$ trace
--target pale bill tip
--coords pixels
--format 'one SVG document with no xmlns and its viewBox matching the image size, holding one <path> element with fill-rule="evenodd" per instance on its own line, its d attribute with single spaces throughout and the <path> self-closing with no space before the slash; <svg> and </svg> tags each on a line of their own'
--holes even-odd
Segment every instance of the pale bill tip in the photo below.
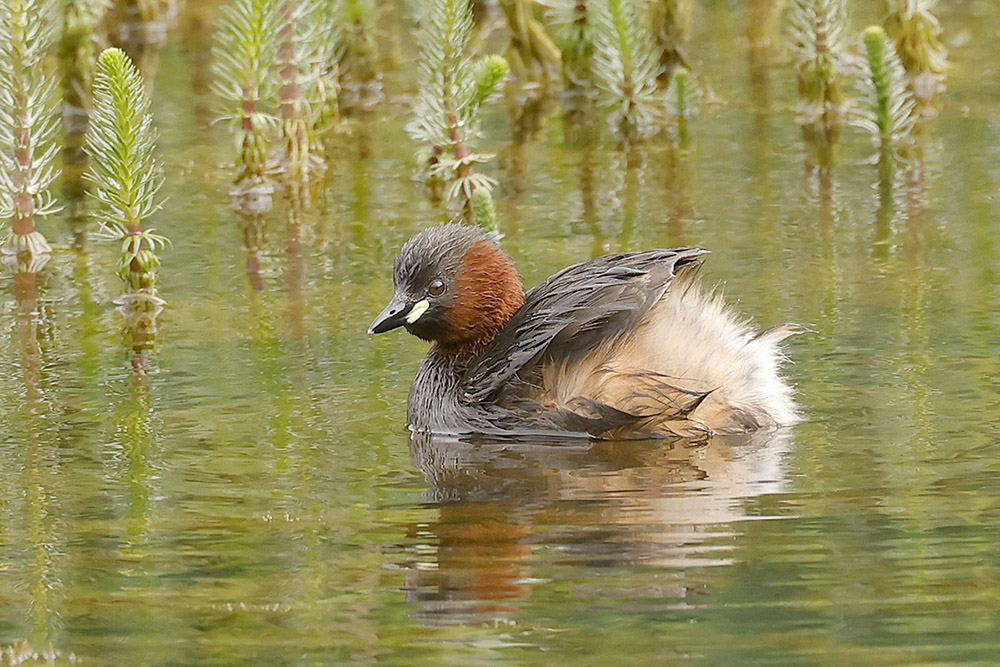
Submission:
<svg viewBox="0 0 1000 667">
<path fill-rule="evenodd" d="M 405 319 L 408 324 L 414 324 L 428 309 L 430 305 L 428 300 L 424 299 L 415 304 L 407 315 Z"/>
</svg>

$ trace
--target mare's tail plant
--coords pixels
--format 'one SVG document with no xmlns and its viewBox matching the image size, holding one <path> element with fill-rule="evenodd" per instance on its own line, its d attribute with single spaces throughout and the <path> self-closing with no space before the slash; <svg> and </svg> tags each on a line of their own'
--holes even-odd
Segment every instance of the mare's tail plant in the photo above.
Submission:
<svg viewBox="0 0 1000 667">
<path fill-rule="evenodd" d="M 0 0 L 0 217 L 11 220 L 11 232 L 0 246 L 5 262 L 27 271 L 39 270 L 52 250 L 43 235 L 35 229 L 36 220 L 59 210 L 50 188 L 58 172 L 54 164 L 59 149 L 54 141 L 58 124 L 56 111 L 55 78 L 46 74 L 42 61 L 55 40 L 55 3 L 51 0 Z"/>
<path fill-rule="evenodd" d="M 108 27 L 114 37 L 113 42 L 126 49 L 150 86 L 154 80 L 159 54 L 166 42 L 168 28 L 175 20 L 183 0 L 113 0 L 113 8 L 109 16 Z"/>
<path fill-rule="evenodd" d="M 562 75 L 566 89 L 576 91 L 588 91 L 593 87 L 592 62 L 594 52 L 595 30 L 595 0 L 552 0 L 549 6 L 548 20 L 551 26 L 555 41 L 561 53 Z"/>
<path fill-rule="evenodd" d="M 64 170 L 63 174 L 64 192 L 69 205 L 71 222 L 78 222 L 78 206 L 84 197 L 83 175 L 86 171 L 87 163 L 83 148 L 90 112 L 92 83 L 99 45 L 107 40 L 100 38 L 99 27 L 112 4 L 110 0 L 63 0 L 62 5 L 62 32 L 59 44 L 59 59 L 62 77 L 64 147 L 63 152 Z M 75 232 L 82 238 L 82 229 L 76 228 Z"/>
<path fill-rule="evenodd" d="M 867 108 L 861 109 L 856 124 L 870 131 L 878 143 L 884 155 L 889 152 L 899 153 L 905 150 L 905 143 L 910 140 L 914 122 L 914 100 L 906 85 L 905 73 L 895 49 L 882 27 L 871 26 L 864 32 L 864 42 L 866 57 L 863 63 L 863 71 L 859 80 L 860 96 L 867 104 Z"/>
<path fill-rule="evenodd" d="M 666 105 L 667 115 L 671 120 L 673 124 L 670 130 L 682 148 L 688 144 L 688 123 L 690 119 L 696 112 L 700 96 L 700 92 L 694 81 L 688 69 L 683 66 L 677 66 L 674 71 L 666 91 Z"/>
<path fill-rule="evenodd" d="M 628 143 L 639 141 L 652 134 L 662 114 L 663 101 L 658 88 L 659 52 L 653 38 L 644 0 L 607 0 L 607 3 L 597 3 L 594 72 L 600 95 L 601 104 L 607 109 L 609 123 L 618 136 Z"/>
<path fill-rule="evenodd" d="M 894 41 L 901 63 L 907 74 L 909 88 L 921 113 L 926 116 L 934 115 L 933 102 L 945 89 L 946 72 L 948 68 L 947 50 L 941 41 L 941 26 L 931 10 L 935 0 L 882 0 L 883 25 L 889 37 Z"/>
<path fill-rule="evenodd" d="M 127 20 L 147 23 L 164 22 L 176 15 L 180 4 L 177 0 L 116 0 L 115 5 L 119 14 Z"/>
<path fill-rule="evenodd" d="M 98 204 L 96 215 L 106 236 L 121 243 L 118 273 L 127 288 L 122 300 L 126 304 L 144 301 L 155 307 L 163 304 L 155 292 L 159 262 L 154 250 L 166 243 L 166 239 L 143 227 L 146 220 L 161 207 L 158 194 L 164 180 L 158 174 L 159 162 L 154 152 L 156 135 L 142 78 L 128 56 L 118 48 L 108 48 L 100 54 L 94 85 L 94 105 L 85 148 L 92 163 L 88 176 L 94 186 L 93 194 Z"/>
<path fill-rule="evenodd" d="M 354 102 L 363 104 L 381 96 L 381 86 L 376 62 L 377 52 L 374 36 L 378 13 L 377 0 L 323 0 L 330 3 L 330 10 L 334 18 L 335 34 L 327 36 L 337 44 L 338 67 L 341 79 L 342 88 L 350 93 Z"/>
<path fill-rule="evenodd" d="M 691 66 L 686 57 L 685 48 L 689 34 L 694 0 L 655 0 L 649 4 L 653 31 L 660 53 L 660 71 L 658 76 L 661 86 L 669 85 L 675 68 L 680 66 L 690 70 Z"/>
<path fill-rule="evenodd" d="M 503 53 L 504 57 L 510 65 L 513 78 L 524 84 L 551 79 L 551 72 L 558 72 L 561 60 L 560 51 L 544 28 L 540 20 L 534 15 L 534 0 L 501 0 L 500 5 L 506 19 L 509 36 L 508 44 Z"/>
<path fill-rule="evenodd" d="M 481 227 L 484 231 L 497 237 L 500 235 L 494 203 L 492 197 L 487 190 L 481 188 L 474 191 L 470 199 L 470 207 L 474 223 Z"/>
<path fill-rule="evenodd" d="M 808 137 L 828 144 L 836 141 L 849 103 L 843 89 L 845 52 L 844 33 L 846 26 L 846 14 L 844 0 L 794 0 L 790 13 L 790 18 L 796 71 L 800 101 L 796 108 L 799 122 L 805 128 Z"/>
<path fill-rule="evenodd" d="M 236 0 L 223 8 L 217 29 L 213 51 L 217 77 L 214 88 L 222 103 L 220 118 L 236 125 L 236 142 L 239 150 L 232 194 L 238 198 L 261 199 L 268 208 L 274 187 L 267 174 L 268 134 L 277 122 L 273 112 L 275 100 L 275 67 L 279 21 L 276 0 Z"/>
<path fill-rule="evenodd" d="M 318 35 L 319 39 L 315 77 L 316 94 L 320 104 L 315 116 L 314 132 L 321 134 L 334 127 L 340 121 L 339 94 L 341 89 L 340 60 L 345 46 L 340 38 L 340 29 L 339 20 L 342 14 L 342 0 L 327 0 L 316 4 L 314 19 L 318 27 Z"/>
<path fill-rule="evenodd" d="M 323 44 L 330 36 L 322 33 L 322 25 L 317 23 L 318 11 L 315 1 L 296 2 L 281 0 L 279 11 L 279 45 L 277 51 L 277 61 L 281 79 L 281 86 L 278 92 L 281 109 L 281 130 L 284 143 L 284 153 L 280 166 L 289 180 L 309 180 L 312 174 L 325 169 L 325 161 L 321 158 L 322 149 L 316 138 L 316 128 L 324 101 L 323 97 L 325 89 L 320 80 L 324 49 Z"/>
<path fill-rule="evenodd" d="M 84 119 L 82 123 L 71 123 L 71 129 L 76 130 L 82 125 L 84 132 L 86 127 L 86 117 L 89 112 L 91 87 L 97 56 L 97 44 L 103 40 L 98 37 L 99 27 L 112 4 L 110 0 L 62 0 L 62 30 L 59 42 L 59 56 L 63 77 L 63 94 L 65 102 L 70 108 L 65 111 L 65 115 Z"/>
<path fill-rule="evenodd" d="M 474 192 L 480 188 L 489 193 L 496 181 L 475 171 L 475 165 L 493 157 L 472 152 L 472 143 L 481 136 L 479 113 L 482 106 L 498 89 L 508 73 L 508 65 L 501 56 L 491 55 L 473 61 L 465 53 L 472 25 L 472 15 L 469 0 L 428 0 L 419 33 L 421 86 L 414 117 L 406 127 L 412 138 L 424 145 L 428 153 L 425 163 L 429 183 L 444 185 L 446 200 L 460 200 L 464 219 L 471 223 L 474 217 L 471 201 Z"/>
</svg>

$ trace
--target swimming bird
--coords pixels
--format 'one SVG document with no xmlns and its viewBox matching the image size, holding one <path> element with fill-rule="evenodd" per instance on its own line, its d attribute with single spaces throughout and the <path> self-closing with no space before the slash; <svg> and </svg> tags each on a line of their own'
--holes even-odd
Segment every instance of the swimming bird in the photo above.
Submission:
<svg viewBox="0 0 1000 667">
<path fill-rule="evenodd" d="M 785 358 L 778 343 L 802 328 L 788 323 L 757 332 L 725 305 L 720 295 L 699 285 L 695 271 L 706 250 L 687 247 L 605 255 L 568 267 L 526 292 L 510 255 L 473 225 L 445 224 L 416 233 L 401 249 L 394 263 L 394 297 L 372 323 L 368 333 L 381 333 L 400 327 L 432 344 L 412 383 L 408 401 L 408 421 L 413 431 L 445 435 L 580 437 L 597 438 L 696 437 L 721 433 L 741 433 L 789 424 L 799 420 L 790 387 L 778 373 Z"/>
</svg>

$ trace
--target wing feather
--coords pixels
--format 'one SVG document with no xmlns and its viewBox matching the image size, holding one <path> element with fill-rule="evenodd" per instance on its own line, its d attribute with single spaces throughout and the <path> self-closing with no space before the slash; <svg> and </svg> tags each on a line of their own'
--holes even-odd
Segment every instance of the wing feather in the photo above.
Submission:
<svg viewBox="0 0 1000 667">
<path fill-rule="evenodd" d="M 514 400 L 527 388 L 539 385 L 543 367 L 549 364 L 570 364 L 606 342 L 632 330 L 651 307 L 660 299 L 679 267 L 692 263 L 707 251 L 696 248 L 677 248 L 603 256 L 566 268 L 525 294 L 525 302 L 500 333 L 470 366 L 471 372 L 463 381 L 465 399 L 474 402 Z"/>
</svg>

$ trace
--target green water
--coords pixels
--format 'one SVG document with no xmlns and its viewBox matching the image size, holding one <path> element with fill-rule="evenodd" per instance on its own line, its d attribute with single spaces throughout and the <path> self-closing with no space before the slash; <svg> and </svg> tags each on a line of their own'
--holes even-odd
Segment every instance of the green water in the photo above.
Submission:
<svg viewBox="0 0 1000 667">
<path fill-rule="evenodd" d="M 391 258 L 408 235 L 441 218 L 411 178 L 414 149 L 401 128 L 409 109 L 404 63 L 389 72 L 386 101 L 333 136 L 328 179 L 316 208 L 295 223 L 281 201 L 267 216 L 267 241 L 254 276 L 226 193 L 232 144 L 224 126 L 210 126 L 205 18 L 186 11 L 159 58 L 154 102 L 170 198 L 153 226 L 174 239 L 163 260 L 160 344 L 146 383 L 136 382 L 120 337 L 114 245 L 93 238 L 75 250 L 66 214 L 43 228 L 57 249 L 29 298 L 7 276 L 0 285 L 0 648 L 23 642 L 84 664 L 662 664 L 687 657 L 713 663 L 900 664 L 1000 661 L 1000 222 L 1000 64 L 998 3 L 968 0 L 940 7 L 953 63 L 944 112 L 929 125 L 923 176 L 889 194 L 880 190 L 867 136 L 845 129 L 837 167 L 827 182 L 806 169 L 787 54 L 776 49 L 764 82 L 751 86 L 741 3 L 703 2 L 697 8 L 691 54 L 719 99 L 691 122 L 691 149 L 678 155 L 661 138 L 644 147 L 634 168 L 606 142 L 568 148 L 558 106 L 546 108 L 542 125 L 520 143 L 504 103 L 491 114 L 482 148 L 499 154 L 492 168 L 505 242 L 530 286 L 569 263 L 609 251 L 687 244 L 710 248 L 704 279 L 724 282 L 729 299 L 761 325 L 792 319 L 813 329 L 788 345 L 790 377 L 807 420 L 789 431 L 694 446 L 668 442 L 485 446 L 410 441 L 405 426 L 405 395 L 425 345 L 399 332 L 371 338 L 364 330 L 391 292 Z M 391 54 L 402 64 L 410 57 L 404 38 Z M 406 32 L 386 21 L 390 48 Z"/>
</svg>

